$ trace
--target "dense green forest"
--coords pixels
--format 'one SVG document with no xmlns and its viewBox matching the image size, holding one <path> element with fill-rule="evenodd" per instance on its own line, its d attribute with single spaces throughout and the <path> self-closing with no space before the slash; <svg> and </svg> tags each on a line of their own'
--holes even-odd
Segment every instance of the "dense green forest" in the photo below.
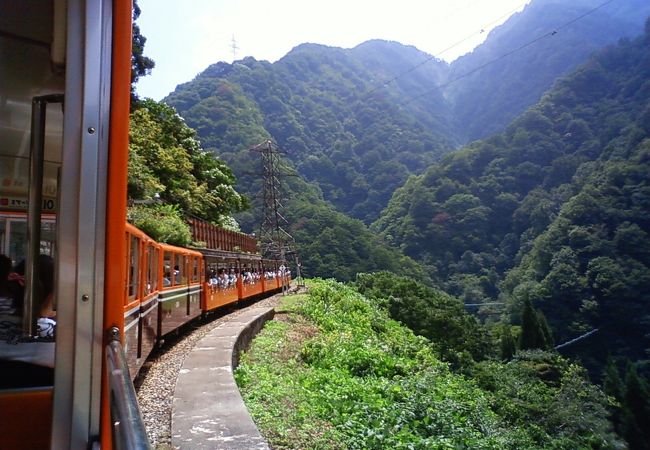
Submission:
<svg viewBox="0 0 650 450">
<path fill-rule="evenodd" d="M 577 63 L 581 55 L 604 42 L 605 36 L 626 34 L 640 20 L 636 3 L 624 5 L 612 12 L 583 0 L 563 9 L 560 1 L 538 0 L 495 30 L 486 43 L 451 67 L 413 48 L 392 42 L 370 41 L 348 50 L 304 43 L 275 64 L 247 58 L 234 64 L 216 63 L 166 98 L 196 131 L 196 135 L 169 107 L 149 101 L 133 112 L 131 196 L 148 200 L 155 191 L 180 214 L 191 214 L 233 226 L 231 215 L 259 202 L 259 159 L 248 149 L 269 138 L 286 147 L 285 170 L 295 175 L 287 180 L 286 216 L 303 258 L 306 275 L 352 280 L 357 272 L 387 269 L 425 281 L 433 279 L 442 289 L 468 303 L 502 302 L 514 322 L 526 299 L 543 309 L 559 344 L 596 328 L 591 346 L 607 341 L 615 355 L 644 361 L 647 338 L 643 332 L 648 273 L 646 202 L 647 188 L 647 37 L 626 40 L 597 54 L 572 74 L 559 80 L 540 102 L 513 121 L 505 131 L 436 160 L 466 138 L 453 109 L 459 107 L 462 95 L 471 95 L 477 105 L 485 101 L 496 107 L 509 96 L 520 100 L 500 118 L 485 110 L 479 134 L 492 129 L 532 98 L 490 88 L 490 83 L 517 88 L 507 81 L 535 71 L 528 93 L 541 91 L 548 80 Z M 591 10 L 592 14 L 577 27 L 561 26 L 557 31 L 566 41 L 542 40 L 543 48 L 516 54 L 520 58 L 483 69 L 480 88 L 475 77 L 450 85 L 447 97 L 438 92 L 425 97 L 412 96 L 422 87 L 440 84 L 472 64 L 483 64 L 492 55 L 513 50 L 511 46 L 565 18 Z M 259 207 L 235 216 L 244 230 L 253 231 L 259 222 Z M 391 195 L 391 202 L 372 227 L 380 236 L 344 213 L 368 221 L 376 216 Z M 593 370 L 603 368 L 605 353 L 590 355 L 585 362 Z M 422 66 L 377 90 L 406 67 Z M 618 341 L 611 332 L 624 325 L 629 334 Z M 234 174 L 239 174 L 239 190 L 248 195 L 248 200 L 233 190 Z M 487 307 L 480 312 L 493 320 L 500 309 Z M 541 59 L 547 62 L 543 75 L 534 69 Z M 164 148 L 171 164 L 158 164 Z M 561 56 L 577 46 L 570 59 Z"/>
<path fill-rule="evenodd" d="M 394 190 L 404 182 L 410 173 L 421 171 L 439 156 L 453 149 L 457 142 L 441 96 L 432 102 L 413 104 L 405 110 L 397 104 L 409 92 L 402 82 L 375 94 L 369 93 L 377 81 L 385 79 L 398 67 L 415 65 L 428 57 L 425 53 L 394 43 L 377 41 L 364 44 L 351 51 L 310 44 L 300 45 L 275 64 L 247 58 L 232 65 L 221 63 L 211 66 L 190 82 L 180 86 L 164 100 L 174 107 L 197 132 L 204 147 L 216 153 L 232 166 L 236 173 L 245 173 L 250 167 L 249 148 L 271 136 L 286 153 L 300 174 L 318 185 L 324 197 L 344 213 L 368 221 L 373 220 L 387 203 Z M 436 83 L 441 80 L 438 68 L 443 63 L 435 62 L 417 76 L 421 83 Z M 415 108 L 423 113 L 415 116 Z"/>
<path fill-rule="evenodd" d="M 131 116 L 128 191 L 131 202 L 128 214 L 130 221 L 157 240 L 180 245 L 192 244 L 190 229 L 182 219 L 187 216 L 194 216 L 237 231 L 240 227 L 231 215 L 248 208 L 250 201 L 235 190 L 235 176 L 224 162 L 202 148 L 193 129 L 187 126 L 174 109 L 164 103 L 147 100 L 134 100 Z M 332 267 L 336 270 L 335 277 L 346 282 L 355 278 L 356 273 L 377 270 L 388 270 L 404 275 L 409 274 L 418 280 L 430 282 L 430 278 L 421 265 L 385 243 L 361 222 L 335 211 L 331 205 L 323 200 L 319 190 L 298 177 L 290 177 L 287 188 L 300 194 L 288 199 L 286 215 L 301 255 L 302 263 L 306 268 L 305 275 L 312 277 L 332 277 Z M 291 172 L 291 166 L 283 169 Z"/>
<path fill-rule="evenodd" d="M 611 38 L 634 30 L 646 5 L 626 4 L 612 11 L 598 8 L 575 26 L 563 26 L 531 50 L 519 52 L 460 82 L 451 84 L 446 92 L 414 97 L 423 87 L 435 86 L 496 55 L 511 52 L 514 44 L 595 7 L 594 2 L 565 3 L 539 0 L 495 30 L 483 45 L 450 67 L 412 47 L 385 41 L 369 41 L 349 51 L 305 43 L 274 64 L 247 58 L 234 64 L 216 63 L 166 98 L 196 132 L 183 131 L 176 139 L 185 140 L 195 180 L 180 179 L 160 190 L 159 173 L 150 178 L 147 167 L 157 156 L 134 136 L 131 162 L 135 176 L 131 184 L 135 198 L 149 198 L 155 190 L 182 213 L 199 215 L 217 223 L 233 224 L 230 215 L 252 204 L 253 208 L 235 216 L 245 231 L 255 231 L 259 222 L 260 160 L 248 149 L 267 139 L 275 139 L 287 152 L 283 165 L 292 176 L 286 180 L 286 213 L 308 275 L 352 280 L 358 271 L 391 270 L 427 282 L 431 279 L 447 292 L 470 304 L 498 301 L 515 323 L 526 299 L 544 311 L 558 344 L 598 328 L 596 335 L 568 350 L 583 354 L 582 346 L 598 347 L 607 342 L 615 356 L 646 360 L 647 337 L 643 333 L 648 264 L 646 247 L 648 226 L 645 216 L 647 132 L 647 45 L 644 37 L 603 50 L 568 77 L 559 79 L 542 100 L 498 134 L 442 157 L 470 135 L 490 132 L 535 98 L 552 78 L 578 63 L 582 55 Z M 156 120 L 177 121 L 174 114 L 151 102 L 134 115 L 134 133 L 146 134 Z M 587 352 L 585 362 L 595 374 L 602 369 L 606 355 Z M 458 112 L 471 96 L 479 122 Z M 503 309 L 497 305 L 480 309 L 483 318 L 495 320 Z M 392 200 L 372 227 L 379 237 L 351 215 L 367 222 L 376 217 L 390 196 Z M 225 192 L 225 205 L 210 201 L 217 185 Z M 379 89 L 382 83 L 416 64 L 422 66 Z M 611 333 L 624 325 L 629 334 L 618 340 Z M 205 175 L 212 170 L 218 175 L 216 185 L 210 186 Z M 238 190 L 248 195 L 248 201 L 233 190 L 234 174 L 238 174 Z M 483 103 L 504 113 L 481 109 Z M 216 154 L 218 159 L 205 158 L 206 152 Z"/>
<path fill-rule="evenodd" d="M 128 194 L 132 204 L 129 210 L 129 219 L 137 226 L 159 241 L 182 245 L 191 244 L 190 230 L 183 220 L 184 216 L 195 216 L 229 228 L 238 228 L 230 215 L 249 206 L 247 200 L 234 189 L 235 179 L 230 169 L 212 154 L 203 150 L 195 136 L 195 131 L 188 127 L 173 109 L 166 104 L 148 100 L 134 100 L 130 120 L 129 141 Z"/>
<path fill-rule="evenodd" d="M 649 345 L 647 332 L 650 277 L 650 253 L 648 247 L 650 192 L 649 175 L 650 133 L 650 34 L 645 35 L 599 52 L 573 74 L 558 80 L 542 101 L 517 118 L 503 133 L 475 143 L 446 157 L 420 176 L 412 177 L 396 194 L 374 227 L 409 255 L 434 268 L 436 282 L 448 292 L 472 303 L 499 299 L 506 302 L 514 320 L 526 298 L 542 308 L 554 332 L 556 341 L 560 343 L 596 328 L 601 330 L 579 350 L 590 368 L 602 369 L 607 353 L 646 361 Z"/>
</svg>

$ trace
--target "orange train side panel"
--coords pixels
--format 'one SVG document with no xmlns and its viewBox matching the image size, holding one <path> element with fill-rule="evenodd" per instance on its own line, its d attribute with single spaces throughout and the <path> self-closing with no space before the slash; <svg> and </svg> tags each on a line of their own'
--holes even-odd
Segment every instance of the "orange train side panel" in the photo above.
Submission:
<svg viewBox="0 0 650 450">
<path fill-rule="evenodd" d="M 256 282 L 251 284 L 243 284 L 242 290 L 243 296 L 243 298 L 248 298 L 262 293 L 263 291 L 261 279 Z"/>
<path fill-rule="evenodd" d="M 113 0 L 113 27 L 110 125 L 109 138 L 108 173 L 106 225 L 106 254 L 104 296 L 105 300 L 103 329 L 106 336 L 106 330 L 113 326 L 123 329 L 124 323 L 122 296 L 115 293 L 123 293 L 125 288 L 126 258 L 125 231 L 127 199 L 128 134 L 129 124 L 132 30 L 132 0 Z M 100 431 L 102 449 L 112 449 L 112 442 L 108 384 L 105 374 L 107 368 L 103 367 L 102 377 L 101 420 Z"/>
<path fill-rule="evenodd" d="M 0 449 L 27 450 L 46 448 L 50 448 L 50 442 L 52 419 L 53 392 L 51 388 L 37 390 L 0 392 Z"/>
<path fill-rule="evenodd" d="M 204 293 L 206 300 L 205 310 L 208 311 L 224 305 L 236 302 L 239 300 L 238 291 L 236 288 L 220 289 L 213 289 L 204 284 Z"/>
</svg>

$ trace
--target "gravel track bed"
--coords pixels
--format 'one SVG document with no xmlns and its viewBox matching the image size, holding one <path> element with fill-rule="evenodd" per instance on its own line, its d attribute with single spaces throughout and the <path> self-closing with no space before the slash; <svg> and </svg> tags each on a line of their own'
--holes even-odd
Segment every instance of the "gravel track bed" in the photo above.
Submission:
<svg viewBox="0 0 650 450">
<path fill-rule="evenodd" d="M 163 347 L 154 351 L 147 361 L 134 383 L 136 388 L 139 405 L 150 443 L 155 450 L 171 449 L 171 417 L 173 398 L 177 377 L 185 358 L 198 341 L 213 329 L 239 315 L 248 308 L 277 306 L 283 295 L 278 294 L 240 309 L 227 309 L 214 315 L 208 322 L 198 321 L 186 327 L 178 335 L 167 339 Z"/>
</svg>

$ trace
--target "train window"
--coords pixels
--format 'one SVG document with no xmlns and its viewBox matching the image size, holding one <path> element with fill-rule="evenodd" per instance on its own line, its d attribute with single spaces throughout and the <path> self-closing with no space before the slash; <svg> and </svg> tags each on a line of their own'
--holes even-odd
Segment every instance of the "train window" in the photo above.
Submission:
<svg viewBox="0 0 650 450">
<path fill-rule="evenodd" d="M 17 264 L 26 259 L 27 247 L 27 225 L 26 216 L 22 216 L 4 219 L 0 219 L 0 254 L 4 254 L 11 258 L 13 265 Z M 56 249 L 56 229 L 55 222 L 51 219 L 41 221 L 41 227 L 40 254 L 43 254 L 54 257 Z M 9 213 L 13 215 L 17 213 Z"/>
<path fill-rule="evenodd" d="M 198 282 L 199 280 L 199 261 L 198 257 L 192 257 L 192 282 Z"/>
<path fill-rule="evenodd" d="M 175 263 L 174 268 L 174 284 L 187 284 L 187 278 L 185 262 L 185 257 L 182 255 L 176 255 Z"/>
<path fill-rule="evenodd" d="M 6 254 L 7 252 L 5 248 L 6 248 L 6 222 L 4 219 L 0 218 L 0 254 Z"/>
<path fill-rule="evenodd" d="M 163 269 L 164 267 L 163 274 L 163 287 L 171 286 L 173 278 L 172 273 L 173 264 L 172 257 L 172 253 L 165 251 L 164 254 Z"/>
<path fill-rule="evenodd" d="M 138 293 L 139 279 L 139 239 L 135 236 L 131 236 L 130 242 L 129 261 L 128 293 L 128 297 L 131 301 L 136 298 Z"/>
<path fill-rule="evenodd" d="M 151 253 L 152 249 L 147 243 L 143 243 L 141 263 L 142 265 L 141 269 L 143 286 L 143 296 L 148 295 L 152 290 L 151 279 L 150 275 L 151 271 Z"/>
<path fill-rule="evenodd" d="M 12 260 L 16 264 L 24 260 L 27 252 L 27 224 L 25 220 L 9 220 L 9 242 L 8 255 Z"/>
<path fill-rule="evenodd" d="M 41 222 L 41 229 L 40 252 L 41 254 L 45 254 L 53 257 L 55 256 L 56 246 L 55 244 L 56 240 L 56 228 L 54 222 L 46 221 Z"/>
<path fill-rule="evenodd" d="M 147 246 L 147 294 L 158 290 L 158 249 L 152 246 Z"/>
</svg>

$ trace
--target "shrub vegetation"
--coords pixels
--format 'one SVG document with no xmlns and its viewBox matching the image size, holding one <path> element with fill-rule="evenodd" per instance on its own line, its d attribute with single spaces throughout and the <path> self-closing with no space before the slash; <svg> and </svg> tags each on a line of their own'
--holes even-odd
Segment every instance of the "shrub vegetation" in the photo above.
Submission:
<svg viewBox="0 0 650 450">
<path fill-rule="evenodd" d="M 370 300 L 351 287 L 331 281 L 313 281 L 308 296 L 302 296 L 278 314 L 277 320 L 268 323 L 248 353 L 244 354 L 235 375 L 248 408 L 272 447 L 276 449 L 428 449 L 457 448 L 490 449 L 552 448 L 563 449 L 588 448 L 611 448 L 619 444 L 607 419 L 606 398 L 598 388 L 588 382 L 583 369 L 555 354 L 538 350 L 521 353 L 508 363 L 487 360 L 473 364 L 474 379 L 454 372 L 438 356 L 437 345 L 390 318 L 384 302 Z"/>
</svg>

